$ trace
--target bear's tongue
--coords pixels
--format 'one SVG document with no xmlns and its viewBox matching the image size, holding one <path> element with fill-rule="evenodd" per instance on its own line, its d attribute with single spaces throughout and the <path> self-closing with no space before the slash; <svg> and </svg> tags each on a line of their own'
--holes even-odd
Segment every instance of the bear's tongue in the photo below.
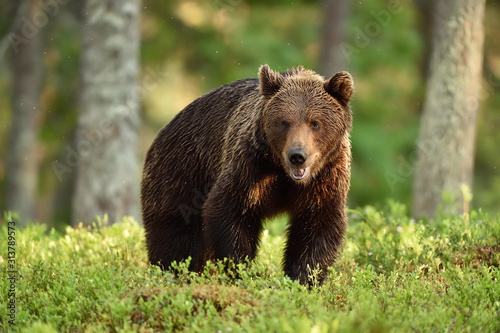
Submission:
<svg viewBox="0 0 500 333">
<path fill-rule="evenodd" d="M 294 178 L 296 180 L 300 180 L 305 178 L 309 173 L 310 168 L 309 167 L 305 169 L 291 169 L 291 174 L 293 179 Z"/>
</svg>

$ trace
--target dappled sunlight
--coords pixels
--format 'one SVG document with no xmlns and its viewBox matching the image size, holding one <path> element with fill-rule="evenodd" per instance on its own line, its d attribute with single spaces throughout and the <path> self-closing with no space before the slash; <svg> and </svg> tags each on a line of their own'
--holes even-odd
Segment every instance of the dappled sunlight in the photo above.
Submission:
<svg viewBox="0 0 500 333">
<path fill-rule="evenodd" d="M 382 329 L 386 331 L 444 331 L 452 324 L 456 330 L 493 331 L 500 329 L 498 318 L 500 291 L 496 284 L 500 278 L 500 248 L 496 245 L 500 235 L 500 223 L 472 210 L 469 224 L 462 218 L 447 217 L 443 224 L 435 225 L 430 221 L 415 221 L 405 215 L 403 205 L 393 202 L 381 211 L 369 206 L 351 211 L 351 224 L 345 244 L 324 285 L 310 290 L 284 276 L 279 264 L 284 245 L 282 235 L 285 219 L 281 217 L 267 223 L 274 231 L 264 230 L 260 253 L 253 263 L 238 265 L 236 273 L 226 274 L 224 263 L 211 263 L 202 274 L 188 272 L 186 264 L 177 265 L 177 277 L 147 264 L 142 228 L 131 219 L 109 226 L 68 228 L 64 235 L 34 224 L 17 232 L 18 247 L 19 288 L 17 321 L 20 328 L 37 326 L 37 320 L 59 331 L 70 331 L 76 327 L 89 331 L 102 331 L 112 327 L 123 331 L 158 330 L 211 330 L 220 326 L 237 330 L 243 326 L 250 332 L 282 331 L 288 326 L 290 332 L 310 331 L 320 327 L 348 332 Z M 6 242 L 6 226 L 1 226 L 0 242 Z M 5 265 L 5 258 L 0 255 L 0 265 Z M 5 316 L 5 308 L 1 308 L 0 314 Z"/>
</svg>

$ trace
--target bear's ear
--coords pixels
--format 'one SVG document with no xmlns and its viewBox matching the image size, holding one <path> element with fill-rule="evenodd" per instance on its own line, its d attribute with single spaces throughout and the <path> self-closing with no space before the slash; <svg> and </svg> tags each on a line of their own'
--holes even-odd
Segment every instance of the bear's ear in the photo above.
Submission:
<svg viewBox="0 0 500 333">
<path fill-rule="evenodd" d="M 324 88 L 326 91 L 328 93 L 344 106 L 348 104 L 354 88 L 353 80 L 351 76 L 348 72 L 343 71 L 336 74 L 328 80 L 324 82 Z"/>
<path fill-rule="evenodd" d="M 283 83 L 284 79 L 282 75 L 278 72 L 273 72 L 267 64 L 261 66 L 259 70 L 260 88 L 261 93 L 266 97 L 270 97 L 276 93 L 280 88 Z"/>
</svg>

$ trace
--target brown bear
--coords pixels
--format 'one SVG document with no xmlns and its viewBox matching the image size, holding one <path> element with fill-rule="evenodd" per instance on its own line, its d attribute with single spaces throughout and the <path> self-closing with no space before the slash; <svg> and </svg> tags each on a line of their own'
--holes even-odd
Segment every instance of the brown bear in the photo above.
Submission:
<svg viewBox="0 0 500 333">
<path fill-rule="evenodd" d="M 146 155 L 141 191 L 142 214 L 150 262 L 166 269 L 174 261 L 181 262 L 191 256 L 190 270 L 201 271 L 207 260 L 228 258 L 236 263 L 254 259 L 258 247 L 264 219 L 283 213 L 289 214 L 288 238 L 284 256 L 284 270 L 287 275 L 303 284 L 311 284 L 309 276 L 311 270 L 318 269 L 317 282 L 322 283 L 342 244 L 347 225 L 345 207 L 350 181 L 350 144 L 349 135 L 352 119 L 349 102 L 353 89 L 353 80 L 348 72 L 340 72 L 327 80 L 312 71 L 299 67 L 281 73 L 272 71 L 267 64 L 259 69 L 259 79 L 245 79 L 224 85 L 195 100 L 160 131 Z"/>
</svg>

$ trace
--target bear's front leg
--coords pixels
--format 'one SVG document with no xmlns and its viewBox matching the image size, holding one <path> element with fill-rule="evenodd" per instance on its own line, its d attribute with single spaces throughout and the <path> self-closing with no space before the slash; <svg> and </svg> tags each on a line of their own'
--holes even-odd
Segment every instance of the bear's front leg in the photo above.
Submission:
<svg viewBox="0 0 500 333">
<path fill-rule="evenodd" d="M 308 210 L 302 211 L 291 217 L 290 225 L 288 231 L 288 239 L 285 250 L 284 269 L 286 275 L 295 280 L 299 280 L 301 284 L 311 286 L 315 283 L 310 275 L 314 270 L 319 269 L 318 275 L 316 275 L 316 282 L 322 284 L 327 274 L 328 267 L 332 265 L 342 245 L 347 225 L 347 218 L 343 206 L 329 209 L 317 210 Z"/>
<path fill-rule="evenodd" d="M 223 186 L 222 181 L 216 183 L 213 189 L 211 190 L 205 203 L 204 203 L 202 216 L 203 220 L 203 235 L 210 255 L 209 259 L 221 260 L 225 258 L 231 259 L 235 264 L 244 262 L 247 257 L 250 260 L 254 259 L 259 245 L 262 228 L 262 221 L 256 210 L 248 206 L 242 193 L 246 192 L 242 190 L 234 194 L 234 187 L 228 186 Z"/>
</svg>

